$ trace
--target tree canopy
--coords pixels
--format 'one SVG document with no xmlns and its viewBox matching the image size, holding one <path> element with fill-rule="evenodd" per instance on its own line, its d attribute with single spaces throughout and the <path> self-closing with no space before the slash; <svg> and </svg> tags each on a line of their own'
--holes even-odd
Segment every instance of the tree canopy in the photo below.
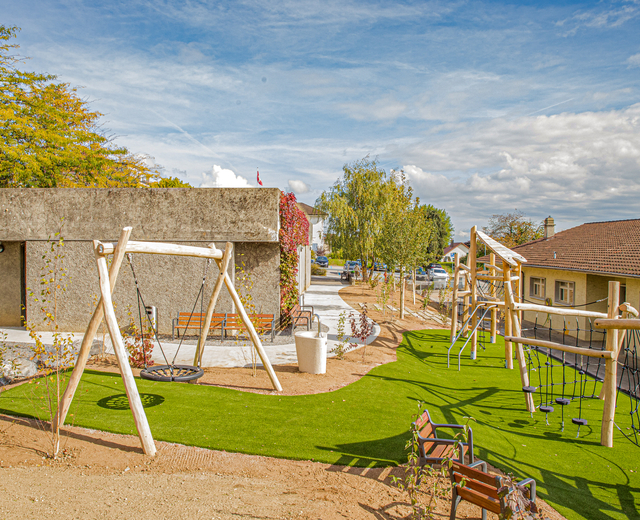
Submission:
<svg viewBox="0 0 640 520">
<path fill-rule="evenodd" d="M 543 237 L 543 227 L 542 223 L 536 224 L 525 216 L 524 213 L 515 210 L 513 213 L 499 214 L 492 215 L 488 222 L 488 225 L 482 228 L 483 232 L 490 236 L 505 246 L 511 248 Z"/>
<path fill-rule="evenodd" d="M 328 240 L 333 249 L 341 249 L 345 258 L 360 259 L 368 266 L 371 259 L 384 261 L 390 267 L 398 267 L 409 270 L 437 259 L 448 242 L 452 231 L 451 223 L 446 212 L 429 205 L 420 205 L 420 201 L 413 196 L 413 191 L 402 171 L 387 173 L 379 167 L 377 160 L 366 158 L 343 166 L 343 175 L 328 192 L 324 192 L 315 204 L 317 208 L 328 215 L 326 230 Z"/>
<path fill-rule="evenodd" d="M 152 180 L 159 178 L 159 174 L 155 166 L 149 164 L 149 158 L 130 153 L 126 148 L 116 146 L 100 129 L 98 121 L 102 114 L 89 109 L 88 103 L 79 97 L 76 89 L 65 83 L 56 83 L 56 76 L 24 71 L 17 68 L 24 60 L 11 53 L 20 46 L 8 42 L 17 34 L 17 28 L 0 25 L 0 187 L 105 187 L 118 186 L 129 187 L 148 186 Z"/>
</svg>

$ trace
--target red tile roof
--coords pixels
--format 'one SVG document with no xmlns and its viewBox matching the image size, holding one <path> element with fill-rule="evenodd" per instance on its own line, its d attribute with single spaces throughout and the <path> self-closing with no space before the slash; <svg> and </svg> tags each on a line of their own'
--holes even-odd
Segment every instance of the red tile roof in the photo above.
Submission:
<svg viewBox="0 0 640 520">
<path fill-rule="evenodd" d="M 540 239 L 512 248 L 523 256 L 528 260 L 522 267 L 537 267 L 563 269 L 595 273 L 640 277 L 640 219 L 588 223 L 556 233 L 552 237 Z"/>
<path fill-rule="evenodd" d="M 451 251 L 457 247 L 461 245 L 464 245 L 467 249 L 468 251 L 469 247 L 466 243 L 462 242 L 456 242 L 444 249 L 443 256 L 445 256 Z"/>
</svg>

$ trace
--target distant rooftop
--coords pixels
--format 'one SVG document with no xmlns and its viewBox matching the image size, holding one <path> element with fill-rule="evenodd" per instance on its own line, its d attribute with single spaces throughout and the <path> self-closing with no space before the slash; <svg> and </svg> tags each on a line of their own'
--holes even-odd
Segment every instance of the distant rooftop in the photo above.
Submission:
<svg viewBox="0 0 640 520">
<path fill-rule="evenodd" d="M 537 267 L 573 270 L 598 274 L 609 274 L 636 277 L 640 277 L 640 218 L 615 221 L 586 223 L 579 226 L 556 233 L 550 237 L 535 240 L 512 249 L 526 258 L 528 267 Z"/>
</svg>

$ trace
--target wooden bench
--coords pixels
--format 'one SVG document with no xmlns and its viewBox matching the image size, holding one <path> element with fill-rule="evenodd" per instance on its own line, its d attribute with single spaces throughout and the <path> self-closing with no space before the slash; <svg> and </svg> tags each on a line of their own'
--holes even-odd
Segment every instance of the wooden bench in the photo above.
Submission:
<svg viewBox="0 0 640 520">
<path fill-rule="evenodd" d="M 313 314 L 313 310 L 306 310 L 297 303 L 292 309 L 290 315 L 292 322 L 292 326 L 294 330 L 298 323 L 299 322 L 304 321 L 307 326 L 307 330 L 310 330 L 312 322 Z"/>
<path fill-rule="evenodd" d="M 465 430 L 465 426 L 454 424 L 437 424 L 432 422 L 427 410 L 426 409 L 414 424 L 414 426 L 418 432 L 419 452 L 419 458 L 418 462 L 422 467 L 426 464 L 437 464 L 442 462 L 446 458 L 454 458 L 456 448 L 458 449 L 457 460 L 464 465 L 464 457 L 468 454 L 470 463 L 474 463 L 473 442 L 473 434 L 471 428 L 468 428 L 468 439 L 465 441 L 459 439 L 443 438 L 438 437 L 438 428 Z"/>
<path fill-rule="evenodd" d="M 450 520 L 455 520 L 457 508 L 462 499 L 482 507 L 482 519 L 487 520 L 487 510 L 499 515 L 504 513 L 507 504 L 506 497 L 499 498 L 499 490 L 504 486 L 502 477 L 491 475 L 487 472 L 486 461 L 477 461 L 469 465 L 465 465 L 454 462 L 449 470 L 452 486 L 452 499 Z M 534 479 L 528 478 L 515 484 L 522 490 L 529 484 L 529 497 L 524 496 L 534 505 L 536 501 L 536 483 Z"/>
<path fill-rule="evenodd" d="M 270 332 L 272 343 L 274 340 L 276 327 L 275 326 L 275 318 L 273 314 L 251 314 L 249 317 L 259 335 L 262 335 Z M 241 319 L 240 315 L 228 313 L 226 316 L 226 320 L 224 326 L 224 333 L 226 337 L 227 331 L 246 331 L 246 327 Z"/>
<path fill-rule="evenodd" d="M 202 330 L 206 316 L 206 313 L 200 313 L 178 312 L 178 316 L 172 320 L 172 339 L 174 339 L 177 330 L 179 335 L 179 330 L 184 329 L 186 334 L 186 329 L 197 329 L 198 331 Z M 222 313 L 214 313 L 211 320 L 210 333 L 216 328 L 220 328 L 220 338 L 222 341 L 223 335 L 223 330 L 226 314 Z"/>
</svg>

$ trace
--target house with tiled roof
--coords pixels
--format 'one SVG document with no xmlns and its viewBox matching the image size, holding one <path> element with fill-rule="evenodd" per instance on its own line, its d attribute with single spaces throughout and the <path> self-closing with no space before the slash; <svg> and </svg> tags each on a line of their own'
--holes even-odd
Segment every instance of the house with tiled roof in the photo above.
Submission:
<svg viewBox="0 0 640 520">
<path fill-rule="evenodd" d="M 545 237 L 519 246 L 512 249 L 526 258 L 527 262 L 522 266 L 524 297 L 529 302 L 571 306 L 598 312 L 607 312 L 607 293 L 609 281 L 619 281 L 621 285 L 620 301 L 627 301 L 637 309 L 640 305 L 640 219 L 588 223 L 556 233 L 554 220 L 550 216 L 545 222 Z"/>
<path fill-rule="evenodd" d="M 469 243 L 459 242 L 453 242 L 448 246 L 448 247 L 444 249 L 442 258 L 439 260 L 442 262 L 453 262 L 456 256 L 462 258 L 469 254 Z"/>
</svg>

